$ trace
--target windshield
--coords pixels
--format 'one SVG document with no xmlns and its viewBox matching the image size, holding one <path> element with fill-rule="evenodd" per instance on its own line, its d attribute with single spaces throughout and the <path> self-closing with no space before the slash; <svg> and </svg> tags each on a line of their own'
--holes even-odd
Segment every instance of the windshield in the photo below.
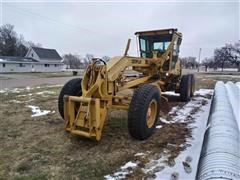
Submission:
<svg viewBox="0 0 240 180">
<path fill-rule="evenodd" d="M 166 34 L 168 35 L 164 35 L 148 36 L 141 36 L 139 37 L 140 45 L 140 49 L 141 57 L 148 58 L 152 58 L 152 51 L 159 51 L 160 53 L 164 53 L 166 51 L 170 44 L 172 39 L 172 35 Z"/>
<path fill-rule="evenodd" d="M 153 45 L 153 50 L 165 51 L 168 47 L 170 43 L 171 42 L 154 42 Z"/>
</svg>

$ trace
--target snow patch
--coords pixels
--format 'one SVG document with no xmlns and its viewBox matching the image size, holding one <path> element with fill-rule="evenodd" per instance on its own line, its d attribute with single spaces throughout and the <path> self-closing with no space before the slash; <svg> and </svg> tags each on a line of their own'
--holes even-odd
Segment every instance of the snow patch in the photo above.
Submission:
<svg viewBox="0 0 240 180">
<path fill-rule="evenodd" d="M 8 102 L 17 103 L 27 103 L 33 101 L 35 99 L 31 99 L 24 101 L 15 100 L 11 100 Z"/>
<path fill-rule="evenodd" d="M 59 84 L 57 85 L 48 85 L 45 87 L 62 87 L 64 85 Z"/>
<path fill-rule="evenodd" d="M 161 93 L 163 95 L 175 96 L 179 96 L 181 95 L 172 91 L 166 91 Z"/>
<path fill-rule="evenodd" d="M 31 108 L 33 115 L 32 113 L 31 117 L 36 117 L 46 115 L 52 111 L 48 110 L 40 110 L 40 108 L 36 106 L 28 105 L 27 107 Z"/>
<path fill-rule="evenodd" d="M 192 138 L 187 139 L 187 142 L 192 145 L 191 146 L 181 152 L 175 160 L 175 165 L 172 167 L 167 166 L 164 162 L 166 158 L 160 158 L 155 166 L 155 167 L 160 166 L 166 166 L 163 170 L 156 173 L 156 179 L 170 179 L 176 173 L 178 174 L 178 178 L 181 179 L 195 179 L 196 171 L 197 171 L 197 167 L 200 156 L 203 141 L 204 135 L 204 129 L 206 129 L 207 122 L 210 109 L 211 102 L 212 101 L 208 99 L 206 105 L 200 107 L 200 110 L 195 114 L 191 117 L 194 119 L 194 123 L 190 123 L 189 127 L 192 129 Z M 186 119 L 187 111 L 183 110 L 182 114 L 181 112 L 183 118 Z M 187 104 L 192 104 L 191 102 Z M 179 119 L 177 115 L 177 119 Z"/>
<path fill-rule="evenodd" d="M 15 88 L 11 90 L 9 90 L 9 92 L 14 93 L 20 93 L 22 90 L 23 89 Z"/>
<path fill-rule="evenodd" d="M 1 89 L 0 92 L 1 93 L 20 93 L 25 90 L 27 89 L 23 88 L 16 88 L 12 89 L 4 88 L 5 89 Z"/>
<path fill-rule="evenodd" d="M 5 90 L 0 90 L 0 93 L 4 93 L 8 91 Z"/>
<path fill-rule="evenodd" d="M 137 153 L 133 156 L 146 156 L 148 154 L 141 152 L 139 153 Z"/>
<path fill-rule="evenodd" d="M 157 125 L 156 128 L 158 129 L 162 128 L 162 125 Z"/>
<path fill-rule="evenodd" d="M 27 90 L 28 91 L 35 89 L 41 89 L 39 88 L 50 87 L 48 88 L 55 87 L 60 87 L 64 85 L 46 85 L 48 86 L 44 86 L 30 87 L 28 86 L 24 88 L 16 88 L 10 89 L 6 88 L 0 89 L 0 93 L 4 93 L 8 92 L 13 93 L 19 93 Z"/>
<path fill-rule="evenodd" d="M 115 173 L 112 175 L 107 175 L 103 177 L 108 180 L 120 179 L 124 179 L 126 176 L 126 175 L 132 172 L 132 168 L 133 169 L 137 167 L 137 163 L 135 163 L 131 161 L 128 162 L 119 169 L 121 169 L 120 171 Z"/>
<path fill-rule="evenodd" d="M 163 123 L 168 124 L 173 123 L 171 121 L 167 121 L 166 119 L 160 117 L 160 121 Z"/>
<path fill-rule="evenodd" d="M 23 102 L 16 100 L 10 100 L 9 102 L 18 103 L 16 104 L 21 103 Z"/>
<path fill-rule="evenodd" d="M 202 96 L 209 95 L 213 95 L 214 90 L 212 89 L 199 89 L 197 92 L 196 90 L 194 94 L 195 96 L 198 95 Z"/>
<path fill-rule="evenodd" d="M 55 94 L 55 92 L 53 91 L 44 91 L 36 93 L 37 95 L 50 94 Z"/>
<path fill-rule="evenodd" d="M 166 124 L 175 123 L 188 123 L 188 127 L 192 130 L 191 138 L 188 138 L 187 141 L 191 146 L 188 147 L 178 155 L 178 157 L 174 159 L 174 164 L 170 167 L 167 163 L 169 150 L 167 149 L 164 150 L 159 159 L 152 159 L 149 163 L 145 164 L 144 168 L 139 167 L 137 163 L 131 161 L 127 163 L 117 172 L 112 175 L 105 176 L 106 179 L 125 179 L 126 175 L 131 173 L 133 169 L 137 168 L 141 168 L 142 171 L 148 174 L 155 174 L 157 179 L 195 179 L 197 168 L 201 150 L 208 117 L 210 109 L 211 101 L 210 97 L 213 93 L 213 89 L 201 89 L 195 92 L 196 97 L 191 98 L 193 99 L 182 107 L 178 106 L 171 109 L 170 114 L 172 117 L 170 121 L 165 120 L 167 119 L 160 118 L 160 121 Z M 165 125 L 160 125 L 156 128 L 161 128 Z M 130 170 L 125 170 L 123 169 L 128 167 L 130 167 Z M 144 152 L 140 153 L 135 154 L 141 156 Z M 175 144 L 167 144 L 169 145 L 176 146 Z M 174 93 L 169 93 L 172 95 Z"/>
<path fill-rule="evenodd" d="M 123 166 L 120 168 L 123 170 L 130 168 L 133 168 L 137 166 L 137 164 L 130 161 L 131 162 L 128 162 Z"/>
<path fill-rule="evenodd" d="M 26 95 L 19 95 L 16 97 L 26 97 Z"/>
</svg>

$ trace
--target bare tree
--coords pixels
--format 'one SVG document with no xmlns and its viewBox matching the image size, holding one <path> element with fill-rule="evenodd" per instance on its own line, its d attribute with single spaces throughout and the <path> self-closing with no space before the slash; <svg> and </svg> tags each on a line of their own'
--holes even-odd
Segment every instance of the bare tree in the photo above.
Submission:
<svg viewBox="0 0 240 180">
<path fill-rule="evenodd" d="M 239 41 L 234 44 L 230 44 L 229 47 L 230 45 L 231 57 L 231 62 L 237 65 L 238 69 L 238 72 L 240 72 L 240 41 Z"/>
<path fill-rule="evenodd" d="M 205 67 L 205 71 L 209 70 L 207 69 L 210 68 L 214 68 L 215 70 L 216 66 L 213 58 L 205 58 L 201 64 Z"/>
<path fill-rule="evenodd" d="M 94 57 L 94 55 L 92 54 L 86 54 L 85 58 L 86 58 L 89 63 L 91 62 Z"/>
<path fill-rule="evenodd" d="M 93 61 L 91 60 L 95 57 L 94 56 L 93 54 L 86 54 L 86 56 L 82 59 L 84 63 L 84 65 L 85 67 Z"/>
<path fill-rule="evenodd" d="M 110 60 L 110 57 L 108 56 L 104 56 L 100 58 L 106 62 Z"/>
<path fill-rule="evenodd" d="M 14 56 L 16 53 L 17 41 L 18 41 L 16 32 L 14 30 L 14 26 L 10 24 L 6 24 L 1 27 L 0 28 L 0 53 L 1 55 L 10 56 Z"/>
<path fill-rule="evenodd" d="M 196 60 L 196 57 L 181 57 L 183 58 L 179 58 L 181 59 L 181 63 L 183 67 L 188 69 L 191 68 L 192 69 L 197 68 L 198 64 Z"/>
<path fill-rule="evenodd" d="M 14 30 L 14 26 L 10 24 L 5 24 L 0 27 L 0 55 L 5 56 L 20 56 L 22 57 L 26 55 L 28 47 L 31 46 L 38 46 L 38 48 L 40 44 L 35 44 L 32 42 L 26 42 L 24 39 L 23 35 L 18 35 Z"/>
<path fill-rule="evenodd" d="M 18 37 L 17 41 L 16 45 L 17 43 L 16 48 L 16 54 L 14 55 L 22 57 L 25 56 L 28 50 L 27 46 L 25 46 L 26 43 L 24 39 L 23 35 L 20 34 L 19 39 Z"/>
<path fill-rule="evenodd" d="M 221 48 L 218 48 L 214 50 L 214 60 L 217 65 L 221 67 L 221 68 L 223 72 L 224 67 L 227 62 L 232 61 L 230 60 L 231 56 L 231 50 L 229 46 L 227 45 Z"/>
<path fill-rule="evenodd" d="M 70 53 L 68 54 L 63 55 L 63 61 L 67 66 L 67 68 L 74 69 L 80 69 L 82 65 L 81 60 L 78 55 L 74 55 Z"/>
<path fill-rule="evenodd" d="M 35 43 L 31 41 L 27 41 L 26 44 L 28 47 L 41 47 L 43 46 L 39 43 Z"/>
<path fill-rule="evenodd" d="M 217 64 L 221 66 L 223 72 L 223 69 L 226 64 L 236 64 L 238 67 L 238 71 L 240 71 L 240 42 L 238 42 L 234 44 L 227 44 L 223 47 L 221 48 L 215 49 L 214 54 L 214 59 L 216 63 Z"/>
</svg>

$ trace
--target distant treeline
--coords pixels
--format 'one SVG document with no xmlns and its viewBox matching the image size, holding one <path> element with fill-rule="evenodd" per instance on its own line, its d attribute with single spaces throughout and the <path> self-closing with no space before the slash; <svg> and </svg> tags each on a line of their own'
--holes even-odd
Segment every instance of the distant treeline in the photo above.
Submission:
<svg viewBox="0 0 240 180">
<path fill-rule="evenodd" d="M 215 68 L 213 69 L 221 68 L 222 70 L 225 68 L 238 68 L 238 71 L 240 71 L 240 41 L 237 42 L 232 44 L 230 43 L 220 48 L 216 48 L 212 57 L 208 58 L 206 58 L 199 64 L 195 57 L 180 57 L 182 65 L 184 68 L 193 69 L 197 68 L 200 66 L 204 66 L 206 71 L 207 71 L 208 68 Z"/>
<path fill-rule="evenodd" d="M 72 54 L 71 53 L 63 55 L 63 61 L 65 65 L 66 63 L 67 67 L 67 68 L 74 69 L 79 69 L 86 68 L 87 65 L 93 61 L 91 60 L 95 57 L 94 56 L 93 54 L 86 54 L 85 57 L 81 57 L 81 56 L 77 54 Z M 108 56 L 104 56 L 100 58 L 103 59 L 101 60 L 107 61 L 111 58 Z"/>
</svg>

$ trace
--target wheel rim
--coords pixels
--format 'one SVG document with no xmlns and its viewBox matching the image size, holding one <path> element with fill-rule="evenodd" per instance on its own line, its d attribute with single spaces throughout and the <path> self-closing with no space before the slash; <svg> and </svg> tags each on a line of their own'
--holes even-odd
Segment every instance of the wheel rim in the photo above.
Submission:
<svg viewBox="0 0 240 180">
<path fill-rule="evenodd" d="M 149 104 L 147 112 L 146 123 L 148 128 L 151 128 L 153 125 L 155 121 L 157 112 L 157 102 L 154 98 Z"/>
</svg>

